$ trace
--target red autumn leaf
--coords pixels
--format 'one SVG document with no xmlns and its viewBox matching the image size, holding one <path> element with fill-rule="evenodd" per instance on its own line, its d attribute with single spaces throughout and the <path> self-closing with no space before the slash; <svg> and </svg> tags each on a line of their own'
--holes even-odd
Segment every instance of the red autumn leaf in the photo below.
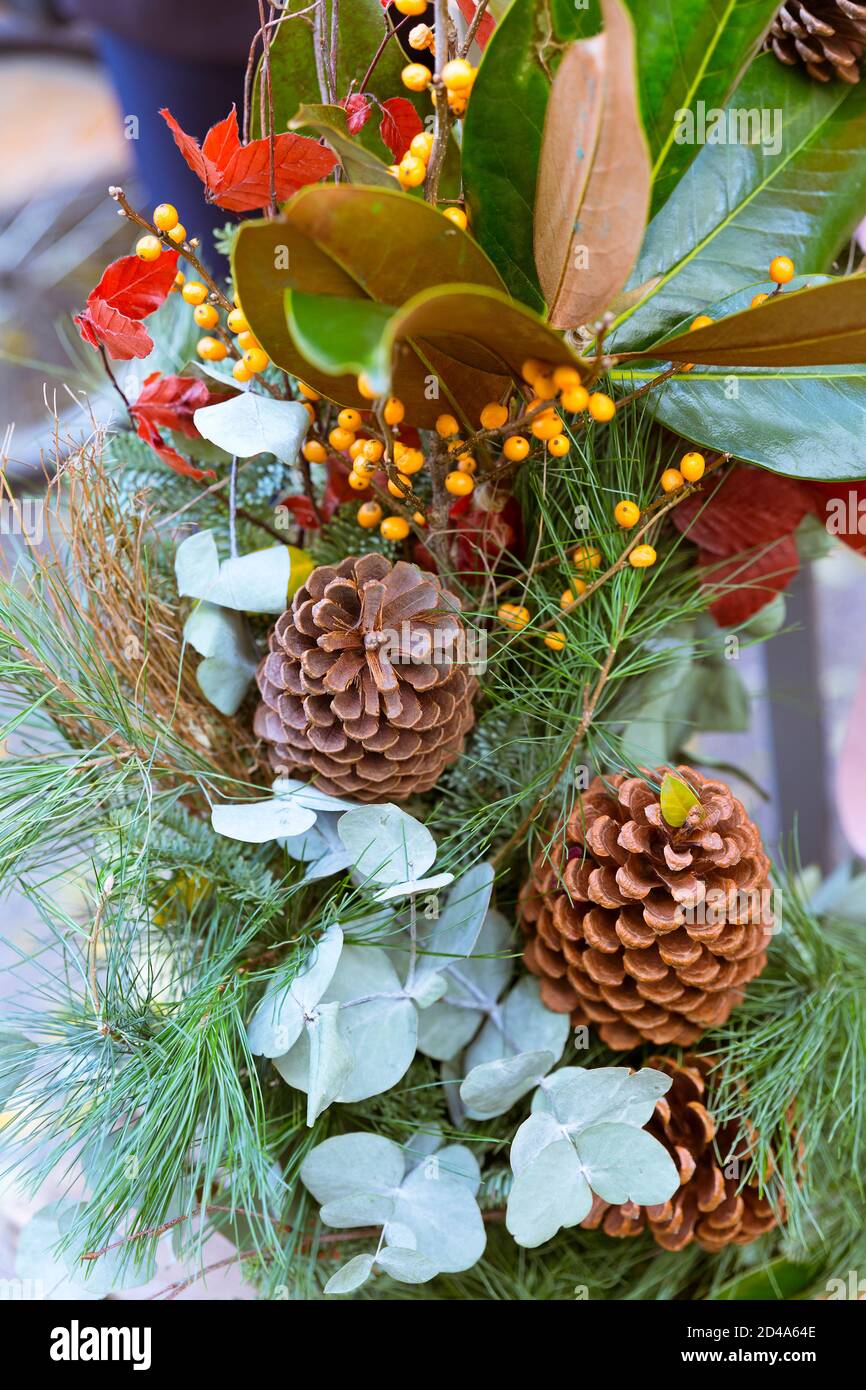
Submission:
<svg viewBox="0 0 866 1390">
<path fill-rule="evenodd" d="M 347 127 L 349 135 L 354 135 L 360 132 L 368 120 L 372 110 L 372 103 L 363 93 L 353 93 L 342 104 L 347 114 Z"/>
<path fill-rule="evenodd" d="M 485 571 L 484 556 L 495 562 L 507 551 L 520 557 L 523 548 L 522 517 L 518 502 L 513 496 L 509 497 L 500 511 L 486 510 L 478 506 L 473 495 L 454 502 L 449 509 L 449 518 L 455 530 L 454 553 L 455 564 L 465 575 L 474 574 L 482 575 Z"/>
<path fill-rule="evenodd" d="M 283 498 L 279 505 L 288 508 L 298 525 L 305 529 L 317 529 L 320 525 L 320 520 L 310 499 L 302 494 L 295 494 Z"/>
<path fill-rule="evenodd" d="M 193 415 L 196 410 L 217 403 L 226 397 L 219 393 L 211 393 L 206 383 L 198 379 L 167 375 L 154 372 L 145 379 L 139 397 L 130 409 L 137 420 L 145 419 L 156 427 L 168 428 L 192 438 L 199 437 L 193 421 Z"/>
<path fill-rule="evenodd" d="M 139 321 L 160 307 L 172 288 L 177 270 L 178 252 L 165 250 L 154 262 L 146 262 L 133 255 L 120 258 L 109 265 L 88 297 L 84 311 L 74 319 L 85 342 L 94 347 L 103 344 L 109 356 L 116 360 L 147 357 L 153 346 L 152 338 Z"/>
<path fill-rule="evenodd" d="M 166 121 L 180 151 L 190 168 L 204 183 L 206 200 L 235 213 L 265 208 L 271 199 L 271 148 L 268 139 L 253 140 L 245 145 L 240 142 L 236 110 L 209 131 L 201 147 L 193 138 L 183 131 L 166 107 L 160 113 Z M 286 200 L 303 185 L 316 182 L 331 172 L 337 162 L 335 154 L 316 140 L 290 133 L 276 135 L 273 142 L 274 162 L 274 192 L 278 201 Z"/>
<path fill-rule="evenodd" d="M 380 126 L 380 136 L 391 152 L 396 162 L 400 161 L 406 153 L 413 138 L 424 130 L 424 125 L 414 106 L 406 98 L 398 96 L 382 102 L 382 118 Z"/>
<path fill-rule="evenodd" d="M 806 485 L 812 494 L 815 513 L 831 535 L 835 536 L 860 553 L 866 554 L 866 482 L 859 481 L 841 482 L 813 482 Z"/>
<path fill-rule="evenodd" d="M 718 596 L 713 599 L 709 611 L 720 626 L 729 627 L 744 623 L 787 587 L 798 571 L 799 559 L 793 534 L 776 540 L 755 555 L 724 558 L 701 548 L 698 553 L 698 564 L 707 571 L 705 582 Z"/>
<path fill-rule="evenodd" d="M 495 29 L 496 25 L 495 19 L 488 11 L 481 19 L 475 39 L 480 49 L 484 49 Z M 457 0 L 458 6 L 462 15 L 467 22 L 471 22 L 475 15 L 477 8 L 477 0 Z"/>
</svg>

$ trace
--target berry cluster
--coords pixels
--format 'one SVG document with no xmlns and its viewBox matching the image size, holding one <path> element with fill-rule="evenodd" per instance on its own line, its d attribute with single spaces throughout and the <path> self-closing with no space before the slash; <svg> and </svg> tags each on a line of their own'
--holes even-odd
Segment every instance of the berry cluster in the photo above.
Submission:
<svg viewBox="0 0 866 1390">
<path fill-rule="evenodd" d="M 421 93 L 439 80 L 445 89 L 449 111 L 455 119 L 461 119 L 465 116 L 470 96 L 478 71 L 464 58 L 454 58 L 445 64 L 437 80 L 425 64 L 412 63 L 403 68 L 401 76 L 403 83 L 410 91 Z M 425 25 L 418 25 L 412 32 L 410 39 L 411 46 L 419 49 L 431 46 L 431 32 Z M 405 13 L 424 13 L 413 9 Z M 412 36 L 417 36 L 417 42 L 412 42 Z M 404 1 L 411 4 L 411 0 Z"/>
</svg>

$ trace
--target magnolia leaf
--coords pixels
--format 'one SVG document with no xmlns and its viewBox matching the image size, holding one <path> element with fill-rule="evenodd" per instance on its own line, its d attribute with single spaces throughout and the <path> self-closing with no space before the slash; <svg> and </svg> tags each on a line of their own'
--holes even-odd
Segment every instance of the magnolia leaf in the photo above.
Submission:
<svg viewBox="0 0 866 1390">
<path fill-rule="evenodd" d="M 364 879 L 371 879 L 387 885 L 402 883 L 409 879 L 420 879 L 435 860 L 436 846 L 431 834 L 422 824 L 392 803 L 377 806 L 356 808 L 342 816 L 338 824 L 338 833 L 347 851 L 352 855 L 356 873 Z"/>
<path fill-rule="evenodd" d="M 395 1279 L 400 1282 L 412 1284 L 422 1284 L 435 1277 L 440 1271 L 433 1262 L 415 1249 L 389 1245 L 380 1250 L 376 1258 L 376 1263 Z"/>
<path fill-rule="evenodd" d="M 592 1205 L 592 1192 L 582 1172 L 581 1161 L 569 1139 L 559 1139 L 543 1148 L 515 1177 L 507 1202 L 506 1226 L 518 1244 L 526 1248 L 535 1248 L 553 1237 L 560 1228 L 569 1228 L 578 1224 L 588 1215 Z"/>
<path fill-rule="evenodd" d="M 523 1053 L 483 1063 L 470 1071 L 460 1087 L 460 1095 L 469 1118 L 485 1119 L 506 1113 L 521 1097 L 538 1084 L 556 1060 L 553 1053 L 545 1051 Z"/>
<path fill-rule="evenodd" d="M 383 346 L 385 329 L 395 309 L 366 299 L 326 297 L 288 290 L 285 295 L 287 323 L 295 344 L 306 360 L 330 376 L 366 373 L 372 390 L 378 395 L 386 394 L 390 385 L 390 367 Z"/>
<path fill-rule="evenodd" d="M 536 191 L 534 223 L 534 250 L 539 279 L 549 307 L 549 321 L 554 327 L 575 328 L 597 317 L 624 286 L 640 249 L 650 201 L 651 161 L 638 111 L 634 34 L 631 20 L 620 0 L 600 0 L 605 26 L 602 34 L 576 42 L 567 49 L 557 70 L 548 101 Z"/>
<path fill-rule="evenodd" d="M 394 189 L 394 178 L 388 171 L 388 166 L 348 133 L 347 112 L 341 106 L 323 105 L 302 105 L 287 125 L 291 131 L 306 131 L 323 138 L 337 156 L 350 183 L 378 186 Z"/>
<path fill-rule="evenodd" d="M 337 1198 L 323 1205 L 320 1211 L 320 1217 L 323 1223 L 331 1227 L 340 1228 L 350 1228 L 374 1224 L 381 1225 L 388 1221 L 394 1209 L 394 1198 L 383 1193 L 368 1191 L 359 1191 Z"/>
<path fill-rule="evenodd" d="M 636 1073 L 625 1067 L 606 1067 L 592 1068 L 564 1067 L 543 1081 L 540 1089 L 533 1101 L 533 1110 L 539 1113 L 551 1113 L 561 1125 L 573 1132 L 604 1122 L 616 1122 L 642 1127 L 652 1116 L 657 1100 L 671 1088 L 671 1078 L 663 1072 L 652 1068 L 643 1068 Z"/>
<path fill-rule="evenodd" d="M 343 947 L 343 932 L 335 923 L 325 931 L 314 947 L 304 967 L 286 988 L 270 988 L 256 1010 L 247 1032 L 249 1048 L 255 1054 L 272 1058 L 280 1056 L 290 1049 L 301 1033 L 305 1014 L 314 1009 L 329 986 L 336 970 Z"/>
<path fill-rule="evenodd" d="M 541 999 L 539 981 L 533 976 L 524 975 L 517 982 L 499 1008 L 491 1014 L 480 1034 L 470 1046 L 466 1056 L 467 1069 L 518 1053 L 551 1051 L 555 1062 L 561 1057 L 570 1029 L 568 1015 L 555 1013 L 544 1005 Z"/>
<path fill-rule="evenodd" d="M 373 1255 L 363 1254 L 354 1257 L 343 1266 L 329 1279 L 324 1288 L 324 1294 L 343 1294 L 350 1293 L 364 1284 L 372 1271 L 375 1261 Z"/>
<path fill-rule="evenodd" d="M 319 1204 L 323 1206 L 360 1193 L 376 1193 L 388 1196 L 402 1183 L 405 1171 L 405 1161 L 401 1148 L 392 1141 L 371 1133 L 351 1133 L 333 1137 L 316 1146 L 305 1158 L 300 1169 L 301 1180 Z"/>
<path fill-rule="evenodd" d="M 646 350 L 648 354 L 665 361 L 748 367 L 803 366 L 866 362 L 866 275 L 857 274 L 774 295 L 759 306 L 724 316 L 704 327 L 679 334 Z"/>
<path fill-rule="evenodd" d="M 615 1205 L 631 1201 L 643 1205 L 664 1204 L 677 1190 L 681 1182 L 677 1168 L 664 1146 L 644 1130 L 631 1125 L 616 1123 L 602 1123 L 582 1130 L 574 1140 L 587 1179 L 591 1187 L 602 1199 Z"/>
<path fill-rule="evenodd" d="M 257 666 L 257 654 L 249 629 L 240 614 L 207 602 L 200 602 L 184 624 L 184 639 L 206 659 L 199 663 L 196 673 L 196 680 L 205 697 L 223 714 L 234 715 L 240 707 Z"/>
<path fill-rule="evenodd" d="M 677 828 L 683 825 L 692 809 L 700 804 L 700 799 L 695 791 L 686 782 L 670 773 L 665 773 L 661 783 L 660 805 L 663 818 L 670 827 Z"/>
<path fill-rule="evenodd" d="M 307 1025 L 310 1058 L 308 1086 L 307 1125 L 311 1128 L 317 1117 L 337 1098 L 353 1069 L 353 1056 L 339 1031 L 340 1003 L 332 1002 L 318 1005 L 314 1018 Z"/>
<path fill-rule="evenodd" d="M 300 402 L 281 400 L 251 392 L 242 392 L 226 401 L 196 410 L 193 417 L 196 428 L 203 437 L 222 448 L 226 453 L 241 458 L 247 458 L 268 452 L 291 467 L 295 464 L 300 446 L 309 428 L 309 416 Z"/>
<path fill-rule="evenodd" d="M 387 953 L 378 948 L 346 946 L 333 977 L 320 1003 L 340 1002 L 343 1006 L 340 1018 L 340 1034 L 353 1059 L 353 1067 L 335 1099 L 343 1103 L 365 1099 L 390 1089 L 406 1072 L 414 1056 L 417 1039 L 417 1010 L 405 993 Z M 274 1059 L 277 1069 L 289 1085 L 306 1092 L 309 1078 L 309 1042 L 306 1029 L 286 1054 Z"/>
<path fill-rule="evenodd" d="M 378 891 L 374 896 L 376 902 L 388 902 L 401 897 L 432 893 L 439 888 L 446 886 L 453 882 L 454 876 L 451 872 L 445 872 L 426 878 L 408 880 Z"/>
<path fill-rule="evenodd" d="M 228 838 L 249 843 L 259 844 L 282 837 L 300 834 L 314 824 L 317 814 L 295 800 L 283 796 L 259 801 L 215 804 L 211 811 L 211 821 L 214 831 Z"/>
</svg>

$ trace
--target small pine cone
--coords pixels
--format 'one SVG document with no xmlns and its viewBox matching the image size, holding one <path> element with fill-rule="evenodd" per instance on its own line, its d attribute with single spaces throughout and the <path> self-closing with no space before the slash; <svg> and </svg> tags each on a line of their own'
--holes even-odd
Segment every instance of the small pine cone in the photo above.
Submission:
<svg viewBox="0 0 866 1390">
<path fill-rule="evenodd" d="M 693 1242 L 713 1253 L 730 1244 L 746 1245 L 785 1219 L 781 1195 L 773 1205 L 765 1190 L 759 1190 L 757 1175 L 741 1187 L 742 1168 L 750 1158 L 749 1134 L 733 1120 L 718 1128 L 706 1105 L 712 1101 L 712 1058 L 686 1055 L 682 1063 L 667 1057 L 650 1057 L 646 1064 L 673 1077 L 670 1091 L 656 1102 L 655 1112 L 645 1128 L 666 1147 L 679 1172 L 680 1186 L 671 1199 L 661 1205 L 642 1207 L 630 1202 L 612 1206 L 595 1196 L 592 1210 L 582 1225 L 590 1230 L 600 1227 L 610 1236 L 627 1237 L 649 1229 L 657 1244 L 669 1251 L 678 1251 Z"/>
<path fill-rule="evenodd" d="M 460 661 L 463 629 L 458 599 L 442 587 L 437 577 L 401 560 L 393 565 L 378 553 L 317 567 L 276 623 L 269 637 L 269 653 L 256 674 L 262 701 L 255 715 L 254 732 L 270 744 L 269 759 L 276 774 L 305 777 L 325 792 L 366 802 L 399 801 L 429 789 L 460 752 L 474 718 L 472 704 L 477 682 Z"/>
<path fill-rule="evenodd" d="M 866 43 L 866 5 L 849 0 L 810 0 L 808 6 L 797 0 L 786 0 L 775 17 L 766 42 L 779 61 L 789 66 L 801 65 L 814 80 L 826 83 L 836 76 L 852 85 L 860 81 L 860 62 Z"/>
<path fill-rule="evenodd" d="M 659 792 L 642 777 L 622 775 L 594 779 L 572 812 L 564 833 L 539 852 L 520 899 L 521 925 L 528 938 L 524 954 L 528 969 L 541 978 L 541 997 L 551 1010 L 570 1013 L 573 1024 L 597 1025 L 600 1038 L 613 1050 L 627 1050 L 647 1039 L 657 1045 L 692 1043 L 708 1028 L 722 1024 L 742 997 L 745 984 L 763 970 L 771 928 L 769 865 L 757 828 L 727 786 L 684 767 L 677 770 L 700 798 L 680 828 L 669 827 L 662 816 Z M 665 773 L 664 768 L 646 774 L 658 787 Z"/>
</svg>

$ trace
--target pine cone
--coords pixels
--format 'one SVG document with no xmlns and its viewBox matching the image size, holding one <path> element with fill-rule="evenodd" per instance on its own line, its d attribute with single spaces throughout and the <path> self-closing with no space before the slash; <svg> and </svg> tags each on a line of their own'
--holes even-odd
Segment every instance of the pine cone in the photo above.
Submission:
<svg viewBox="0 0 866 1390">
<path fill-rule="evenodd" d="M 551 1010 L 569 1013 L 574 1024 L 596 1024 L 602 1041 L 615 1050 L 630 1049 L 645 1039 L 657 1044 L 691 1045 L 707 1027 L 722 1024 L 743 995 L 744 985 L 764 968 L 772 918 L 769 908 L 769 861 L 762 849 L 759 831 L 728 787 L 683 767 L 678 775 L 690 784 L 700 799 L 680 828 L 669 827 L 662 815 L 659 794 L 644 778 L 623 775 L 595 779 L 572 812 L 564 834 L 539 853 L 521 895 L 521 924 L 528 937 L 524 957 L 529 970 L 541 978 L 541 996 Z M 659 786 L 666 769 L 646 774 Z"/>
<path fill-rule="evenodd" d="M 741 1170 L 751 1154 L 748 1134 L 733 1120 L 718 1128 L 705 1105 L 711 1098 L 712 1082 L 707 1080 L 713 1064 L 710 1057 L 687 1055 L 681 1064 L 671 1058 L 651 1057 L 646 1064 L 673 1077 L 672 1089 L 657 1101 L 654 1114 L 645 1128 L 667 1148 L 680 1174 L 680 1187 L 670 1200 L 659 1206 L 640 1207 L 630 1202 L 614 1207 L 595 1196 L 591 1212 L 582 1225 L 590 1230 L 601 1226 L 607 1235 L 619 1237 L 638 1235 L 648 1227 L 658 1245 L 676 1252 L 693 1242 L 714 1253 L 729 1244 L 746 1245 L 777 1225 L 778 1213 L 784 1221 L 784 1209 L 780 1198 L 775 1207 L 759 1189 L 756 1175 L 741 1188 Z"/>
<path fill-rule="evenodd" d="M 326 792 L 369 802 L 401 800 L 430 788 L 442 772 L 459 754 L 474 718 L 471 702 L 478 682 L 460 662 L 463 628 L 458 598 L 442 588 L 437 577 L 401 560 L 393 565 L 379 553 L 316 568 L 270 633 L 268 654 L 256 675 L 263 702 L 255 713 L 254 732 L 270 744 L 269 759 L 276 774 L 305 776 Z"/>
<path fill-rule="evenodd" d="M 836 76 L 854 85 L 860 81 L 859 61 L 866 45 L 866 4 L 858 4 L 851 0 L 810 0 L 808 7 L 797 0 L 786 0 L 774 19 L 766 43 L 780 61 L 788 66 L 802 65 L 813 79 L 826 83 Z"/>
</svg>

